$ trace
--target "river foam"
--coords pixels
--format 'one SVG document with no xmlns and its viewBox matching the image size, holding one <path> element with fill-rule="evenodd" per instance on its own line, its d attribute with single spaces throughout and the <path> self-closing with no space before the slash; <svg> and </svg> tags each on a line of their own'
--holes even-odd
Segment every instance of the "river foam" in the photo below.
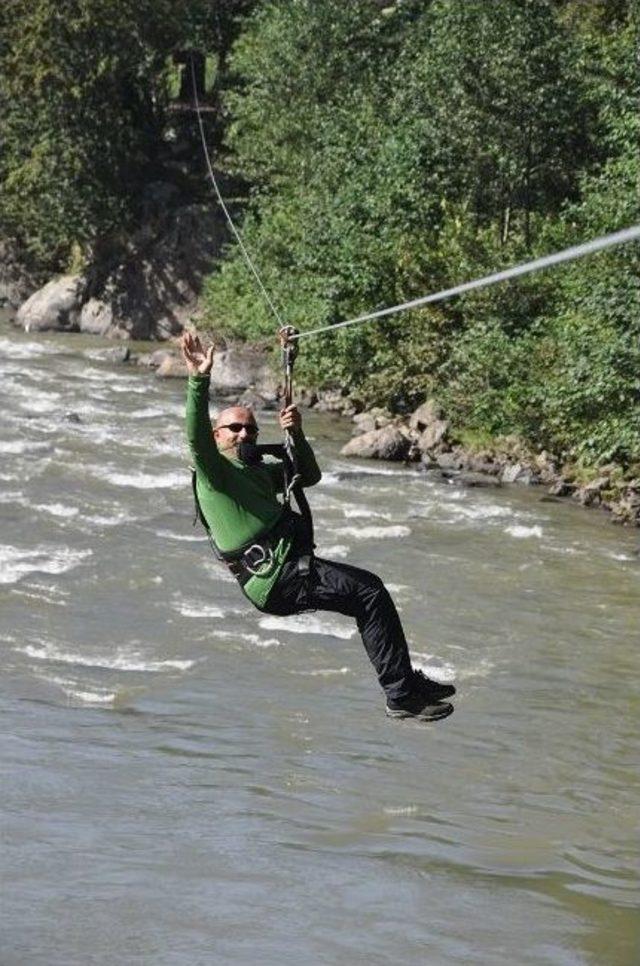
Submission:
<svg viewBox="0 0 640 966">
<path fill-rule="evenodd" d="M 0 355 L 6 359 L 19 360 L 32 359 L 44 356 L 59 355 L 64 354 L 66 349 L 62 346 L 43 341 L 36 341 L 20 342 L 5 338 L 0 338 Z"/>
<path fill-rule="evenodd" d="M 444 661 L 432 655 L 422 652 L 418 652 L 410 649 L 412 665 L 417 669 L 424 672 L 428 677 L 440 682 L 446 683 L 450 683 L 456 678 L 456 668 L 452 663 Z"/>
<path fill-rule="evenodd" d="M 320 557 L 326 557 L 330 559 L 336 558 L 343 559 L 347 557 L 350 549 L 349 546 L 341 544 L 334 544 L 326 546 L 318 546 L 316 555 Z"/>
<path fill-rule="evenodd" d="M 245 613 L 245 609 L 238 606 L 230 606 L 224 607 L 217 604 L 210 603 L 192 598 L 185 598 L 179 595 L 172 602 L 171 606 L 178 613 L 184 616 L 195 618 L 216 618 L 220 619 L 231 616 Z"/>
<path fill-rule="evenodd" d="M 196 660 L 178 659 L 145 659 L 139 650 L 130 648 L 118 648 L 115 654 L 88 655 L 84 653 L 65 650 L 51 641 L 41 640 L 35 644 L 14 645 L 14 650 L 36 660 L 93 668 L 123 671 L 146 672 L 187 671 L 194 666 Z"/>
<path fill-rule="evenodd" d="M 514 525 L 505 528 L 504 532 L 517 539 L 542 538 L 543 534 L 542 526 L 538 525 L 529 526 L 519 525 Z"/>
<path fill-rule="evenodd" d="M 64 546 L 42 545 L 32 549 L 24 549 L 8 545 L 0 546 L 0 584 L 9 584 L 16 583 L 27 574 L 35 572 L 54 574 L 61 574 L 78 566 L 85 560 L 94 554 L 91 549 L 77 550 Z"/>
<path fill-rule="evenodd" d="M 357 540 L 374 539 L 394 539 L 408 536 L 412 533 L 410 527 L 404 525 L 376 526 L 348 527 L 343 527 L 338 530 L 333 529 L 329 532 L 346 537 L 351 537 Z"/>
<path fill-rule="evenodd" d="M 71 679 L 55 675 L 39 674 L 40 678 L 48 683 L 56 685 L 61 688 L 70 703 L 77 703 L 81 705 L 100 706 L 112 706 L 116 701 L 118 692 L 95 686 L 91 687 Z"/>
<path fill-rule="evenodd" d="M 37 453 L 52 452 L 52 443 L 41 441 L 41 442 L 30 440 L 0 440 L 0 453 L 10 455 L 29 455 Z"/>
<path fill-rule="evenodd" d="M 301 671 L 293 670 L 290 673 L 297 676 L 320 677 L 326 677 L 341 676 L 350 673 L 351 669 L 345 665 L 339 668 L 321 668 Z"/>
<path fill-rule="evenodd" d="M 276 638 L 263 638 L 259 634 L 241 631 L 231 626 L 224 629 L 212 629 L 208 632 L 209 636 L 227 641 L 239 640 L 253 645 L 259 648 L 267 648 L 284 646 L 283 642 Z"/>
<path fill-rule="evenodd" d="M 87 471 L 102 481 L 108 482 L 116 486 L 143 490 L 152 489 L 170 489 L 187 486 L 188 482 L 188 476 L 186 470 L 153 473 L 141 471 L 131 472 L 120 472 L 108 467 L 93 466 L 86 466 Z"/>
<path fill-rule="evenodd" d="M 349 627 L 334 618 L 304 613 L 298 615 L 287 617 L 269 615 L 259 618 L 259 626 L 267 630 L 282 630 L 297 634 L 309 635 L 310 634 L 331 636 L 345 640 L 352 638 L 356 633 L 355 628 Z"/>
<path fill-rule="evenodd" d="M 203 533 L 196 533 L 190 534 L 180 533 L 160 528 L 154 530 L 155 535 L 164 539 L 168 539 L 180 542 L 187 542 L 208 543 L 208 537 Z"/>
<path fill-rule="evenodd" d="M 364 506 L 342 506 L 342 513 L 346 519 L 379 519 L 387 521 L 391 521 L 394 519 L 393 514 L 371 508 Z"/>
</svg>

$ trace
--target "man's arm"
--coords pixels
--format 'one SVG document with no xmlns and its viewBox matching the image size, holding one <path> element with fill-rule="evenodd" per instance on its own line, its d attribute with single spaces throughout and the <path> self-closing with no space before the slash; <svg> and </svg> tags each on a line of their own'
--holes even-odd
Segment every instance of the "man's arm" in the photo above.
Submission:
<svg viewBox="0 0 640 966">
<path fill-rule="evenodd" d="M 206 351 L 197 335 L 187 332 L 182 336 L 181 343 L 182 354 L 189 374 L 186 413 L 186 432 L 189 445 L 196 466 L 208 476 L 213 477 L 217 468 L 223 465 L 222 460 L 212 435 L 209 411 L 209 384 L 215 346 L 211 345 Z"/>
<path fill-rule="evenodd" d="M 294 404 L 280 411 L 279 417 L 281 429 L 291 431 L 295 446 L 299 471 L 301 475 L 301 484 L 306 487 L 315 485 L 320 481 L 322 474 L 314 455 L 313 451 L 302 430 L 302 417 Z"/>
</svg>

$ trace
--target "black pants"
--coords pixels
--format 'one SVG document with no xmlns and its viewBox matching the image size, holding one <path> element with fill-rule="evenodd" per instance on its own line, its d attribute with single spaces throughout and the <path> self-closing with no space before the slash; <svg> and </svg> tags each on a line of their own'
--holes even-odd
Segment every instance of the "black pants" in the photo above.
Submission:
<svg viewBox="0 0 640 966">
<path fill-rule="evenodd" d="M 300 574 L 296 558 L 288 560 L 263 609 L 267 613 L 284 616 L 295 614 L 308 610 L 323 610 L 340 613 L 355 618 L 367 653 L 376 671 L 381 686 L 388 698 L 398 699 L 410 695 L 413 673 L 406 640 L 395 605 L 380 578 L 368 571 L 345 564 L 313 557 L 309 575 Z"/>
</svg>

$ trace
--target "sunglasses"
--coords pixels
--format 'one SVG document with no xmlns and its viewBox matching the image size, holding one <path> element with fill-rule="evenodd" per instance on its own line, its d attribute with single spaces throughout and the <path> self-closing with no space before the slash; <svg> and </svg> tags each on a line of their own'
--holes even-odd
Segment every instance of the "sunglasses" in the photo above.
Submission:
<svg viewBox="0 0 640 966">
<path fill-rule="evenodd" d="M 243 428 L 248 435 L 257 435 L 259 431 L 257 425 L 237 422 L 223 425 L 216 428 L 220 429 L 225 428 L 236 434 L 240 432 Z"/>
</svg>

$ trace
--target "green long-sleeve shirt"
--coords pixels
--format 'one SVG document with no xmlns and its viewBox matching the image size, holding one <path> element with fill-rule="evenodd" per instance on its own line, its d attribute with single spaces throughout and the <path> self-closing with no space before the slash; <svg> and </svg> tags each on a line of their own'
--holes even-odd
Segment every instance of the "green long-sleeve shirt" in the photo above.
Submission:
<svg viewBox="0 0 640 966">
<path fill-rule="evenodd" d="M 225 456 L 219 451 L 213 438 L 209 410 L 209 376 L 193 376 L 188 379 L 186 414 L 186 432 L 196 471 L 196 488 L 201 508 L 217 546 L 223 551 L 232 551 L 244 545 L 275 524 L 284 510 L 276 495 L 285 488 L 282 463 L 266 463 L 259 466 L 248 466 L 239 460 Z M 291 549 L 291 540 L 281 539 L 276 547 L 274 566 L 263 576 L 253 575 L 243 588 L 245 593 L 257 607 L 264 606 Z M 320 480 L 321 474 L 311 447 L 300 430 L 295 437 L 296 451 L 303 486 L 311 486 Z"/>
</svg>

